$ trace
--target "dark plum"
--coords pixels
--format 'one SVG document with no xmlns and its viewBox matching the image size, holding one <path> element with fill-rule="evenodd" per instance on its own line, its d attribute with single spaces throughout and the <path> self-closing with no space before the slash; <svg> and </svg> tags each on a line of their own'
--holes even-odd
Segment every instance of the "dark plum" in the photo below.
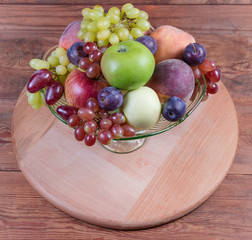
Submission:
<svg viewBox="0 0 252 240">
<path fill-rule="evenodd" d="M 146 46 L 152 53 L 153 55 L 156 52 L 158 45 L 155 39 L 150 36 L 144 35 L 146 36 L 142 36 L 134 40 Z"/>
<path fill-rule="evenodd" d="M 79 63 L 82 58 L 87 57 L 87 55 L 84 51 L 83 49 L 84 43 L 82 42 L 75 42 L 67 51 L 67 56 L 68 58 L 71 63 L 77 66 L 79 66 Z"/>
<path fill-rule="evenodd" d="M 32 75 L 29 81 L 28 80 L 27 88 L 28 92 L 33 93 L 35 93 L 41 90 L 47 86 L 52 82 L 52 75 L 50 71 L 46 69 L 41 69 L 32 74 Z"/>
<path fill-rule="evenodd" d="M 162 110 L 162 114 L 163 116 L 166 120 L 174 122 L 180 120 L 184 115 L 186 111 L 186 104 L 181 98 L 177 97 L 170 97 L 164 104 Z"/>
<path fill-rule="evenodd" d="M 56 81 L 52 83 L 47 87 L 45 97 L 45 101 L 48 105 L 52 105 L 56 103 L 62 96 L 64 92 L 64 88 L 61 82 L 58 82 Z"/>
<path fill-rule="evenodd" d="M 103 109 L 107 111 L 112 111 L 122 106 L 123 100 L 123 96 L 122 92 L 118 89 L 113 87 L 106 87 L 101 90 L 98 95 L 98 100 L 99 106 Z"/>
<path fill-rule="evenodd" d="M 183 59 L 187 64 L 191 66 L 195 66 L 201 64 L 205 60 L 206 56 L 206 52 L 205 47 L 198 43 L 189 43 L 191 44 L 187 45 L 183 53 Z"/>
</svg>

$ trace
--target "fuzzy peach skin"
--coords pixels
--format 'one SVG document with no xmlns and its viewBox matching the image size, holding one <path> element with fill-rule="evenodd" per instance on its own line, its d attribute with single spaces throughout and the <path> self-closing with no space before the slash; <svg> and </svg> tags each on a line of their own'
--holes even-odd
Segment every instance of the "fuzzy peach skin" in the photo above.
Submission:
<svg viewBox="0 0 252 240">
<path fill-rule="evenodd" d="M 153 31 L 150 35 L 152 37 L 157 41 L 158 45 L 157 51 L 155 52 L 154 56 L 156 63 L 156 64 L 166 59 L 182 59 L 182 55 L 185 48 L 188 44 L 192 43 L 196 42 L 195 41 L 194 37 L 190 34 L 182 30 L 172 26 L 166 25 L 162 25 Z"/>
<path fill-rule="evenodd" d="M 81 41 L 77 36 L 77 34 L 80 29 L 80 27 L 81 21 L 75 21 L 71 23 L 66 27 L 59 40 L 59 46 L 60 46 L 67 50 L 68 48 L 72 46 L 72 44 L 76 42 L 80 42 Z"/>
</svg>

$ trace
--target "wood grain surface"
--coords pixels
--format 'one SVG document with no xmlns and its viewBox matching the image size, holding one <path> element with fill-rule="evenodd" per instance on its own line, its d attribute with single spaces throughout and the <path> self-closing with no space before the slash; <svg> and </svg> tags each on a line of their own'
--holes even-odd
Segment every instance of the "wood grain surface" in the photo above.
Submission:
<svg viewBox="0 0 252 240">
<path fill-rule="evenodd" d="M 204 204 L 188 215 L 174 222 L 156 228 L 139 231 L 119 231 L 105 229 L 86 224 L 63 213 L 46 201 L 36 192 L 32 188 L 20 172 L 13 150 L 10 129 L 13 110 L 18 97 L 32 72 L 28 64 L 31 58 L 40 57 L 48 48 L 57 44 L 59 38 L 66 25 L 72 21 L 80 19 L 80 10 L 86 6 L 91 6 L 89 1 L 56 1 L 33 1 L 8 1 L 0 0 L 0 153 L 0 239 L 182 239 L 219 239 L 251 239 L 252 233 L 252 136 L 252 40 L 252 6 L 250 0 L 206 1 L 135 1 L 140 9 L 145 9 L 151 16 L 151 22 L 154 27 L 165 24 L 170 24 L 183 29 L 194 35 L 197 41 L 206 46 L 208 56 L 216 62 L 221 68 L 223 73 L 222 80 L 229 92 L 235 104 L 239 123 L 239 135 L 238 146 L 233 163 L 222 185 Z M 120 6 L 122 2 L 116 1 L 106 1 L 106 6 L 115 5 Z M 93 4 L 98 3 L 104 4 L 99 1 L 93 1 Z"/>
<path fill-rule="evenodd" d="M 231 97 L 223 84 L 219 84 L 219 90 L 218 95 L 201 104 L 184 123 L 169 131 L 154 137 L 148 138 L 147 142 L 138 150 L 129 154 L 114 154 L 97 144 L 91 148 L 85 148 L 81 142 L 73 141 L 73 131 L 63 123 L 57 120 L 46 107 L 34 112 L 27 102 L 26 87 L 22 92 L 16 104 L 12 120 L 12 140 L 19 167 L 26 178 L 39 193 L 55 206 L 74 217 L 99 226 L 117 229 L 141 229 L 160 225 L 183 216 L 200 205 L 219 187 L 231 165 L 236 151 L 238 136 L 238 126 L 236 112 Z M 204 146 L 211 143 L 207 148 Z"/>
</svg>

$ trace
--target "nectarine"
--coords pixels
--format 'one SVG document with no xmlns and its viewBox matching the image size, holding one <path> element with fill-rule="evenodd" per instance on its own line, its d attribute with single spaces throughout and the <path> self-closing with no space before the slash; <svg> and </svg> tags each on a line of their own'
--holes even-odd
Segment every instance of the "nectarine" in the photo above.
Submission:
<svg viewBox="0 0 252 240">
<path fill-rule="evenodd" d="M 155 60 L 156 64 L 166 59 L 182 59 L 183 52 L 186 46 L 191 43 L 194 43 L 195 41 L 194 37 L 190 34 L 182 30 L 172 26 L 166 25 L 162 25 L 153 31 L 150 35 L 152 37 L 157 41 L 158 46 L 157 50 L 154 55 Z"/>
</svg>

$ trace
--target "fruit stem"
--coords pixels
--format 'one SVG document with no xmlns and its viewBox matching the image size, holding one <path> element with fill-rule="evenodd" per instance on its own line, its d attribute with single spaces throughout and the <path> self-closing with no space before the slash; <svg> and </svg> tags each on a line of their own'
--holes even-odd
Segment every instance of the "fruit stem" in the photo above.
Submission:
<svg viewBox="0 0 252 240">
<path fill-rule="evenodd" d="M 190 43 L 192 46 L 194 50 L 194 54 L 195 53 L 197 52 L 195 47 L 193 43 Z"/>
</svg>

